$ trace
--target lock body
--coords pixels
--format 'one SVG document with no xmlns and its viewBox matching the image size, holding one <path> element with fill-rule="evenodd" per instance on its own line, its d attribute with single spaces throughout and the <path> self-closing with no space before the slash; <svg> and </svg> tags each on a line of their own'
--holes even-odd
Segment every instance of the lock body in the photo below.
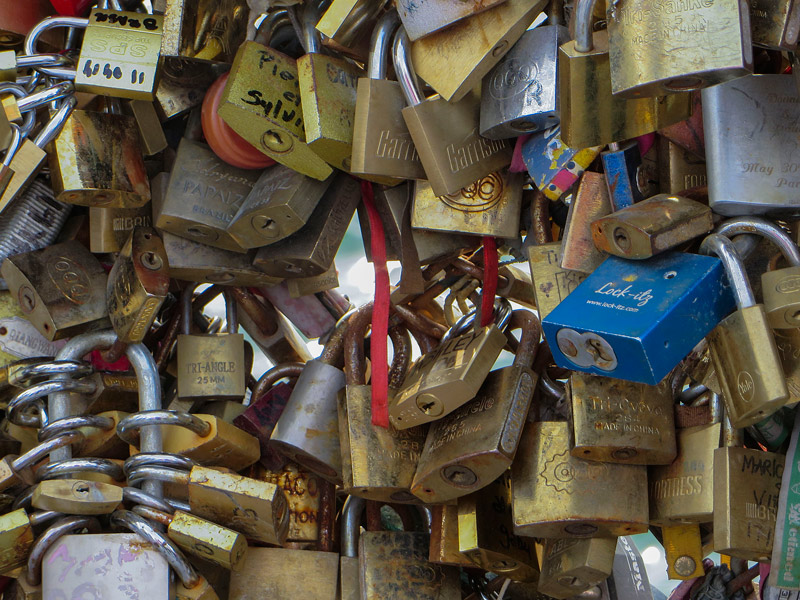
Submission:
<svg viewBox="0 0 800 600">
<path fill-rule="evenodd" d="M 796 49 L 800 32 L 800 15 L 797 10 L 797 6 L 794 0 L 752 0 L 749 4 L 752 42 L 756 46 L 765 47 L 779 50 L 792 51 Z"/>
<path fill-rule="evenodd" d="M 592 241 L 591 223 L 611 213 L 612 207 L 604 175 L 599 173 L 585 172 L 582 177 L 569 208 L 561 244 L 561 255 L 560 264 L 562 268 L 588 274 L 595 270 L 606 258 L 607 254 Z"/>
<path fill-rule="evenodd" d="M 229 597 L 244 600 L 267 600 L 271 598 L 286 598 L 296 595 L 309 600 L 325 600 L 337 597 L 337 587 L 339 561 L 336 553 L 280 548 L 251 547 L 248 551 L 242 569 L 231 576 Z"/>
<path fill-rule="evenodd" d="M 733 309 L 734 302 L 720 261 L 716 258 L 682 253 L 668 252 L 644 261 L 629 261 L 610 256 L 543 320 L 543 328 L 557 364 L 576 370 L 654 385 L 660 382 L 685 355 Z M 691 328 L 679 325 L 684 314 L 695 315 Z"/>
<path fill-rule="evenodd" d="M 152 227 L 152 208 L 149 202 L 139 208 L 111 208 L 89 207 L 89 235 L 90 251 L 94 253 L 108 253 L 119 252 L 127 240 L 134 227 Z"/>
<path fill-rule="evenodd" d="M 287 537 L 287 542 L 293 542 L 307 546 L 317 544 L 320 532 L 321 486 L 326 485 L 319 477 L 293 463 L 288 463 L 284 466 L 274 470 L 265 469 L 260 466 L 256 467 L 254 477 L 274 484 L 284 491 L 287 500 L 289 513 L 289 527 Z"/>
<path fill-rule="evenodd" d="M 541 574 L 539 581 L 539 591 L 553 598 L 564 599 L 572 597 L 607 579 L 612 571 L 617 541 L 612 537 L 597 537 L 585 539 L 551 539 L 545 540 Z"/>
<path fill-rule="evenodd" d="M 572 292 L 587 277 L 584 273 L 561 267 L 563 254 L 561 242 L 552 242 L 535 246 L 530 246 L 527 250 L 537 308 L 542 320 Z"/>
</svg>

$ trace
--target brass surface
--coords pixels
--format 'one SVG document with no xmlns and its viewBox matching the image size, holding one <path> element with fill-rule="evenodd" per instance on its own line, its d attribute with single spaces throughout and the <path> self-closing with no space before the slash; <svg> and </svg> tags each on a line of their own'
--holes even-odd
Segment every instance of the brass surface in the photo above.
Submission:
<svg viewBox="0 0 800 600">
<path fill-rule="evenodd" d="M 276 548 L 250 547 L 242 569 L 232 574 L 230 583 L 229 600 L 272 600 L 280 598 L 298 597 L 307 600 L 330 600 L 337 597 L 339 560 L 336 553 Z"/>
<path fill-rule="evenodd" d="M 684 580 L 704 576 L 702 540 L 699 525 L 693 524 L 665 526 L 661 529 L 667 564 L 668 578 L 673 579 Z"/>
<path fill-rule="evenodd" d="M 561 244 L 561 268 L 588 274 L 607 258 L 606 254 L 593 243 L 590 226 L 592 222 L 612 212 L 612 207 L 608 192 L 605 175 L 592 172 L 585 172 L 582 177 L 569 208 L 566 224 Z"/>
<path fill-rule="evenodd" d="M 432 518 L 430 548 L 428 560 L 432 563 L 464 567 L 471 567 L 475 564 L 463 554 L 459 550 L 458 506 L 454 504 L 440 504 L 431 506 Z"/>
<path fill-rule="evenodd" d="M 150 202 L 138 208 L 111 208 L 89 207 L 89 237 L 90 251 L 94 253 L 110 253 L 119 252 L 127 240 L 134 227 L 152 227 L 152 210 Z"/>
<path fill-rule="evenodd" d="M 541 573 L 539 581 L 539 591 L 553 598 L 564 599 L 575 596 L 608 578 L 612 571 L 617 540 L 613 537 L 598 537 L 586 539 L 549 539 L 545 541 Z"/>
<path fill-rule="evenodd" d="M 235 471 L 240 471 L 256 462 L 260 456 L 260 446 L 257 438 L 230 424 L 212 415 L 197 414 L 193 415 L 209 424 L 209 432 L 203 437 L 186 428 L 177 426 L 163 426 L 164 452 L 179 454 L 193 460 L 197 464 L 229 468 Z"/>
<path fill-rule="evenodd" d="M 247 542 L 245 536 L 237 532 L 186 512 L 177 509 L 167 530 L 168 537 L 186 551 L 227 569 L 239 571 L 243 566 L 247 550 Z"/>
<path fill-rule="evenodd" d="M 35 508 L 77 515 L 93 515 L 110 514 L 122 503 L 122 488 L 118 486 L 100 482 L 76 479 L 55 479 L 40 482 L 33 491 L 31 503 Z"/>
<path fill-rule="evenodd" d="M 195 398 L 241 400 L 245 393 L 245 373 L 244 334 L 224 333 L 211 335 L 180 334 L 177 339 L 178 375 L 178 398 Z"/>
<path fill-rule="evenodd" d="M 562 242 L 552 242 L 528 248 L 528 256 L 537 308 L 542 319 L 546 316 L 572 291 L 587 277 L 581 272 L 565 269 L 560 266 L 562 256 Z"/>
</svg>

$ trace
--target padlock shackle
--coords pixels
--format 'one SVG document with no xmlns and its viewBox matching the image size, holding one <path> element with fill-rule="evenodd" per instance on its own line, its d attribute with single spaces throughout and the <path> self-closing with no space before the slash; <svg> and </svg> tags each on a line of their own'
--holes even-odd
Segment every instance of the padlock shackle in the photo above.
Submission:
<svg viewBox="0 0 800 600">
<path fill-rule="evenodd" d="M 391 307 L 394 312 L 403 320 L 411 331 L 418 331 L 428 336 L 437 340 L 441 339 L 447 331 L 447 327 L 425 316 L 415 312 L 408 307 L 398 304 Z"/>
<path fill-rule="evenodd" d="M 190 478 L 190 471 L 179 470 L 156 466 L 142 466 L 135 469 L 129 469 L 127 475 L 128 486 L 133 486 L 139 482 L 145 480 L 151 480 L 182 485 L 188 485 Z"/>
<path fill-rule="evenodd" d="M 280 9 L 269 11 L 264 19 L 260 23 L 255 36 L 254 41 L 261 44 L 269 47 L 275 33 L 282 27 L 287 26 L 291 26 L 291 22 L 287 8 L 280 8 Z"/>
<path fill-rule="evenodd" d="M 110 477 L 116 481 L 121 482 L 125 480 L 125 475 L 122 467 L 118 464 L 109 459 L 103 458 L 72 458 L 61 461 L 48 463 L 37 470 L 35 475 L 37 481 L 41 481 L 53 479 L 68 475 L 73 475 L 86 472 L 98 473 Z"/>
<path fill-rule="evenodd" d="M 522 332 L 513 364 L 514 367 L 520 367 L 531 368 L 536 357 L 542 334 L 542 328 L 539 320 L 534 313 L 527 310 L 513 310 L 506 330 L 506 336 L 511 331 L 515 329 L 521 329 Z"/>
<path fill-rule="evenodd" d="M 42 576 L 42 561 L 47 551 L 59 538 L 71 533 L 78 533 L 85 528 L 90 533 L 98 533 L 102 530 L 97 517 L 81 516 L 70 516 L 62 519 L 53 524 L 35 540 L 31 548 L 27 563 L 26 580 L 32 586 L 37 586 L 41 584 Z"/>
<path fill-rule="evenodd" d="M 320 355 L 319 360 L 324 363 L 331 366 L 340 367 L 343 365 L 344 355 L 345 337 L 350 323 L 350 318 L 354 311 L 350 311 L 339 320 L 324 346 L 322 353 Z"/>
<path fill-rule="evenodd" d="M 127 486 L 123 488 L 123 500 L 130 503 L 153 508 L 169 514 L 175 511 L 168 503 L 147 493 L 138 488 Z"/>
<path fill-rule="evenodd" d="M 30 93 L 22 86 L 17 83 L 5 82 L 0 84 L 0 93 L 9 93 L 19 99 L 27 97 Z M 33 128 L 36 123 L 34 111 L 28 111 L 23 114 L 23 122 L 21 126 L 21 132 L 25 137 L 29 136 Z"/>
<path fill-rule="evenodd" d="M 42 427 L 49 425 L 30 415 L 25 412 L 30 406 L 42 398 L 60 393 L 69 393 L 92 394 L 96 392 L 96 385 L 92 380 L 56 379 L 33 385 L 15 395 L 7 406 L 7 417 L 10 422 L 25 427 Z M 47 416 L 50 420 L 54 418 L 52 406 Z"/>
<path fill-rule="evenodd" d="M 194 568 L 175 544 L 166 536 L 159 532 L 142 517 L 130 511 L 124 510 L 116 510 L 110 517 L 111 524 L 128 529 L 137 534 L 152 544 L 155 549 L 163 556 L 174 570 L 186 588 L 192 588 L 199 584 L 201 579 Z"/>
<path fill-rule="evenodd" d="M 73 444 L 83 443 L 85 437 L 83 433 L 79 431 L 71 431 L 43 442 L 34 447 L 11 462 L 10 466 L 11 470 L 17 473 L 34 465 L 55 450 L 60 449 Z"/>
<path fill-rule="evenodd" d="M 387 61 L 389 57 L 389 52 L 393 34 L 400 24 L 399 16 L 394 8 L 381 15 L 372 33 L 368 61 L 367 74 L 367 78 L 372 79 L 386 79 L 387 75 Z"/>
<path fill-rule="evenodd" d="M 41 510 L 33 513 L 29 515 L 29 521 L 32 526 L 38 526 L 47 522 L 63 516 L 63 513 L 55 511 L 45 510 Z"/>
<path fill-rule="evenodd" d="M 126 444 L 137 445 L 138 439 L 138 430 L 143 427 L 157 425 L 161 426 L 165 425 L 178 426 L 187 429 L 201 437 L 205 437 L 211 433 L 212 426 L 204 420 L 192 414 L 186 412 L 166 410 L 149 410 L 136 413 L 122 419 L 117 426 L 117 434 Z"/>
<path fill-rule="evenodd" d="M 393 43 L 393 51 L 392 55 L 395 72 L 399 82 L 408 106 L 414 106 L 421 103 L 426 99 L 422 96 L 414 69 L 410 54 L 410 42 L 405 28 L 401 24 L 394 36 Z"/>
<path fill-rule="evenodd" d="M 302 20 L 303 46 L 306 54 L 316 53 L 320 53 L 322 49 L 321 34 L 317 31 L 316 26 L 322 12 L 321 3 L 307 2 L 303 11 Z"/>
<path fill-rule="evenodd" d="M 77 104 L 77 100 L 74 95 L 70 95 L 62 100 L 59 108 L 53 116 L 40 131 L 35 139 L 33 140 L 35 145 L 40 148 L 44 148 L 48 144 L 58 135 Z"/>
<path fill-rule="evenodd" d="M 127 474 L 144 466 L 160 467 L 182 471 L 190 471 L 193 466 L 195 466 L 195 462 L 190 458 L 177 454 L 161 452 L 155 453 L 145 453 L 141 452 L 126 459 L 123 466 L 124 472 Z"/>
<path fill-rule="evenodd" d="M 597 0 L 576 0 L 574 20 L 575 38 L 574 44 L 576 52 L 587 53 L 593 51 L 593 42 L 592 19 L 595 4 Z"/>
<path fill-rule="evenodd" d="M 199 283 L 191 283 L 182 290 L 180 298 L 181 306 L 181 333 L 185 335 L 190 335 L 192 319 L 192 305 L 194 294 L 194 292 L 199 285 Z"/>
<path fill-rule="evenodd" d="M 36 363 L 30 364 L 28 359 L 23 359 L 10 364 L 6 368 L 10 370 L 17 365 L 28 362 L 29 363 L 14 369 L 13 377 L 11 380 L 12 384 L 18 387 L 30 385 L 40 379 L 47 379 L 52 376 L 64 374 L 74 377 L 81 377 L 92 374 L 95 371 L 91 364 L 80 360 L 50 360 L 34 359 L 42 361 Z"/>
<path fill-rule="evenodd" d="M 281 379 L 286 378 L 295 379 L 299 377 L 304 367 L 304 363 L 295 362 L 291 363 L 285 363 L 277 365 L 263 374 L 256 383 L 251 396 L 254 402 L 263 396 Z"/>
<path fill-rule="evenodd" d="M 715 228 L 715 232 L 730 238 L 738 234 L 757 234 L 767 239 L 777 246 L 786 260 L 792 266 L 800 266 L 800 250 L 788 235 L 777 225 L 763 218 L 754 216 L 732 218 L 721 223 Z"/>
<path fill-rule="evenodd" d="M 373 307 L 373 303 L 369 302 L 356 310 L 348 322 L 348 328 L 345 338 L 345 345 L 344 349 L 346 382 L 347 385 L 366 385 L 366 360 L 364 348 L 364 342 L 367 331 L 371 324 Z"/>
<path fill-rule="evenodd" d="M 722 262 L 734 296 L 738 310 L 757 305 L 742 261 L 732 241 L 723 235 L 716 233 L 712 233 L 703 240 L 699 250 L 701 254 L 716 255 Z"/>
<path fill-rule="evenodd" d="M 23 141 L 26 136 L 23 133 L 19 125 L 15 123 L 9 123 L 12 131 L 12 138 L 6 150 L 1 164 L 7 167 L 10 166 L 11 162 L 21 146 Z"/>
<path fill-rule="evenodd" d="M 28 33 L 25 38 L 24 43 L 23 53 L 28 56 L 37 55 L 36 45 L 39 37 L 42 33 L 50 29 L 61 27 L 73 28 L 86 28 L 89 23 L 89 18 L 77 17 L 58 16 L 56 17 L 47 17 L 35 25 Z"/>
<path fill-rule="evenodd" d="M 228 334 L 233 334 L 237 333 L 239 327 L 238 318 L 238 310 L 236 301 L 231 290 L 226 288 L 223 292 L 223 296 L 226 304 L 226 328 Z"/>
<path fill-rule="evenodd" d="M 392 343 L 393 349 L 393 357 L 388 376 L 388 387 L 391 389 L 397 389 L 401 387 L 404 381 L 410 365 L 412 352 L 411 347 L 411 338 L 408 329 L 403 325 L 398 325 L 389 329 L 388 333 Z"/>
<path fill-rule="evenodd" d="M 345 501 L 342 511 L 341 520 L 341 556 L 355 558 L 358 556 L 358 544 L 360 525 L 366 503 L 365 499 L 357 496 L 349 495 Z"/>
<path fill-rule="evenodd" d="M 173 511 L 164 511 L 145 505 L 136 505 L 131 510 L 136 514 L 148 520 L 154 521 L 162 525 L 169 526 L 175 518 L 171 513 Z"/>
<path fill-rule="evenodd" d="M 66 417 L 55 421 L 51 421 L 46 425 L 38 430 L 38 439 L 40 442 L 74 429 L 78 429 L 82 427 L 94 428 L 107 431 L 113 428 L 115 421 L 111 418 L 100 415 L 75 415 L 77 416 Z"/>
<path fill-rule="evenodd" d="M 17 106 L 20 112 L 34 110 L 47 104 L 55 100 L 66 97 L 75 92 L 75 87 L 73 81 L 63 81 L 27 96 L 17 101 Z"/>
</svg>

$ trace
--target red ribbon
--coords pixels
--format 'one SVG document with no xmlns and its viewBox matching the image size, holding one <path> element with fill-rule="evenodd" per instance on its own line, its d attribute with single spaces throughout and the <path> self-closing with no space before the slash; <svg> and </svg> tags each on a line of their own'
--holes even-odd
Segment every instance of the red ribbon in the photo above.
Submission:
<svg viewBox="0 0 800 600">
<path fill-rule="evenodd" d="M 375 205 L 372 184 L 367 181 L 361 181 L 362 198 L 367 211 L 371 235 L 371 251 L 375 275 L 375 285 L 371 335 L 371 352 L 372 374 L 371 384 L 372 394 L 372 425 L 388 428 L 388 356 L 387 347 L 390 304 L 390 288 L 387 264 L 385 235 L 383 225 Z"/>
<path fill-rule="evenodd" d="M 481 299 L 481 326 L 485 327 L 491 324 L 493 320 L 494 303 L 498 282 L 498 258 L 496 241 L 494 237 L 484 236 L 483 239 L 484 276 Z"/>
</svg>

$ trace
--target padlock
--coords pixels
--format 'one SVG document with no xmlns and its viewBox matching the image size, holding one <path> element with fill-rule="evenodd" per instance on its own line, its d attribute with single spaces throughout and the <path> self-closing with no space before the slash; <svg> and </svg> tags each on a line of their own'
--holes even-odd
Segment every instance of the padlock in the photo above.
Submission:
<svg viewBox="0 0 800 600">
<path fill-rule="evenodd" d="M 280 163 L 314 179 L 325 180 L 332 172 L 331 167 L 308 147 L 306 141 L 296 62 L 288 56 L 256 42 L 246 41 L 238 49 L 220 101 L 218 113 L 233 130 L 263 153 Z"/>
<path fill-rule="evenodd" d="M 577 148 L 570 147 L 561 140 L 561 129 L 558 124 L 550 128 L 532 135 L 523 143 L 521 148 L 522 158 L 535 186 L 540 190 L 543 195 L 551 200 L 556 201 L 573 185 L 600 153 L 600 147 Z"/>
<path fill-rule="evenodd" d="M 606 14 L 612 90 L 615 95 L 627 98 L 661 95 L 708 87 L 752 73 L 753 65 L 750 19 L 750 9 L 747 2 L 681 4 L 656 9 L 641 1 L 612 0 L 608 2 Z M 646 59 L 654 55 L 661 56 L 663 60 L 651 62 Z M 660 35 L 651 35 L 654 30 Z"/>
<path fill-rule="evenodd" d="M 774 338 L 766 317 L 764 306 L 756 303 L 740 258 L 731 241 L 719 234 L 711 234 L 703 240 L 699 251 L 710 254 L 716 254 L 722 261 L 736 301 L 736 310 L 719 323 L 708 336 L 709 349 L 723 394 L 727 414 L 734 427 L 739 428 L 754 424 L 785 405 L 790 398 Z"/>
<path fill-rule="evenodd" d="M 10 256 L 41 249 L 53 243 L 64 225 L 70 213 L 71 207 L 55 200 L 52 190 L 47 184 L 40 180 L 36 180 L 17 198 L 2 211 L 2 223 L 0 223 L 0 262 Z M 6 283 L 0 279 L 0 289 L 6 289 Z"/>
<path fill-rule="evenodd" d="M 797 91 L 790 75 L 751 75 L 703 90 L 702 99 L 704 110 L 703 128 L 706 134 L 706 151 L 709 205 L 715 213 L 727 216 L 774 213 L 790 215 L 798 213 L 796 189 L 800 184 L 800 155 L 794 145 L 794 136 L 787 124 L 800 116 L 800 111 L 793 102 Z M 753 110 L 759 110 L 762 125 L 755 129 L 744 119 L 738 117 Z"/>
<path fill-rule="evenodd" d="M 500 62 L 486 76 L 481 92 L 480 134 L 488 138 L 507 138 L 551 128 L 559 123 L 557 92 L 558 47 L 569 39 L 568 29 L 562 25 L 551 23 L 548 19 L 548 24 L 527 30 Z"/>
<path fill-rule="evenodd" d="M 457 102 L 476 89 L 486 75 L 518 41 L 545 6 L 546 1 L 508 0 L 481 13 L 454 24 L 446 29 L 417 40 L 411 45 L 411 59 L 418 75 L 448 102 Z"/>
<path fill-rule="evenodd" d="M 786 457 L 782 454 L 741 447 L 741 433 L 733 429 L 730 423 L 723 423 L 724 434 L 731 437 L 724 446 L 714 451 L 714 487 L 713 497 L 714 531 L 712 547 L 717 552 L 746 560 L 769 561 L 772 553 L 782 476 Z"/>
<path fill-rule="evenodd" d="M 154 105 L 153 101 L 137 100 L 132 100 L 123 104 L 123 109 L 124 113 L 134 118 L 140 136 L 142 151 L 145 156 L 153 156 L 164 150 L 167 146 L 167 142 L 164 131 Z"/>
<path fill-rule="evenodd" d="M 771 328 L 780 329 L 794 329 L 800 325 L 800 290 L 797 286 L 797 277 L 800 272 L 800 249 L 782 229 L 770 221 L 757 217 L 740 217 L 725 221 L 717 227 L 716 232 L 729 237 L 745 233 L 751 234 L 756 233 L 771 241 L 781 252 L 789 267 L 764 272 L 761 277 L 761 286 L 767 320 Z"/>
<path fill-rule="evenodd" d="M 248 8 L 245 0 L 237 0 L 213 7 L 204 3 L 194 3 L 183 0 L 167 0 L 164 9 L 164 30 L 160 50 L 164 69 L 179 68 L 186 62 L 196 63 L 199 68 L 210 67 L 209 61 L 231 64 L 237 47 L 246 39 L 248 16 Z"/>
<path fill-rule="evenodd" d="M 236 571 L 241 569 L 247 552 L 247 545 L 245 537 L 239 533 L 181 510 L 166 512 L 146 506 L 137 505 L 131 511 L 151 521 L 167 526 L 167 535 L 174 543 L 187 552 L 230 570 Z"/>
<path fill-rule="evenodd" d="M 627 535 L 646 531 L 648 526 L 648 508 L 646 488 L 646 467 L 642 465 L 630 465 L 588 461 L 570 455 L 568 422 L 530 422 L 525 426 L 516 459 L 511 468 L 514 531 L 517 535 L 554 538 Z"/>
<path fill-rule="evenodd" d="M 77 65 L 73 72 L 77 91 L 132 99 L 153 100 L 154 96 L 163 28 L 163 17 L 159 15 L 142 15 L 138 13 L 94 8 L 88 18 L 68 17 L 56 17 L 43 21 L 30 31 L 25 41 L 25 54 L 35 54 L 38 37 L 46 30 L 58 27 L 74 27 L 86 29 Z"/>
<path fill-rule="evenodd" d="M 281 278 L 304 277 L 321 274 L 329 269 L 340 246 L 360 200 L 360 187 L 355 179 L 345 174 L 339 174 L 325 192 L 303 228 L 292 235 L 259 250 L 256 254 L 253 264 L 270 276 Z"/>
<path fill-rule="evenodd" d="M 245 395 L 244 350 L 244 336 L 238 333 L 237 309 L 232 297 L 226 292 L 227 329 L 229 333 L 214 335 L 191 335 L 190 331 L 192 318 L 192 296 L 196 285 L 188 285 L 181 294 L 182 318 L 182 332 L 177 339 L 177 350 L 179 367 L 178 384 L 178 398 L 195 398 L 241 400 Z"/>
<path fill-rule="evenodd" d="M 732 309 L 734 302 L 721 262 L 717 259 L 688 253 L 667 252 L 643 261 L 631 261 L 610 256 L 542 320 L 544 332 L 557 365 L 570 369 L 652 385 L 658 384 Z M 678 326 L 684 314 L 693 314 L 692 328 Z"/>
<path fill-rule="evenodd" d="M 300 87 L 300 96 L 304 119 L 306 142 L 309 148 L 332 166 L 349 171 L 351 166 L 354 121 L 358 79 L 361 72 L 351 62 L 321 53 L 322 43 L 315 27 L 319 18 L 320 7 L 308 3 L 303 11 L 303 30 L 306 54 L 297 59 L 298 82 Z"/>
<path fill-rule="evenodd" d="M 768 48 L 793 52 L 796 49 L 800 32 L 800 23 L 796 5 L 792 0 L 752 0 L 749 4 L 749 22 L 751 26 L 751 36 L 753 45 Z"/>
<path fill-rule="evenodd" d="M 307 362 L 280 417 L 275 425 L 270 440 L 270 446 L 300 465 L 330 481 L 341 484 L 342 470 L 337 405 L 337 396 L 345 385 L 345 375 L 342 369 L 344 336 L 347 322 L 339 324 L 327 342 L 319 358 Z"/>
<path fill-rule="evenodd" d="M 399 16 L 408 34 L 411 41 L 419 39 L 446 28 L 454 24 L 508 0 L 490 0 L 474 6 L 467 6 L 452 0 L 438 1 L 423 0 L 419 2 L 412 2 L 408 0 L 401 0 L 397 7 Z"/>
<path fill-rule="evenodd" d="M 377 22 L 372 35 L 367 76 L 358 79 L 353 131 L 353 141 L 350 172 L 369 180 L 389 184 L 399 183 L 399 179 L 424 179 L 426 175 L 401 111 L 406 104 L 399 82 L 387 80 L 387 60 L 390 55 L 393 36 L 399 25 L 399 20 L 395 10 L 388 10 Z"/>
<path fill-rule="evenodd" d="M 595 220 L 591 225 L 591 233 L 596 247 L 603 252 L 630 259 L 645 259 L 688 242 L 695 238 L 710 232 L 714 227 L 712 213 L 708 206 L 685 197 L 659 194 Z"/>
<path fill-rule="evenodd" d="M 360 592 L 358 549 L 361 519 L 366 501 L 362 498 L 350 495 L 346 498 L 340 519 L 341 535 L 341 546 L 339 588 L 339 599 L 344 600 L 361 600 L 362 596 Z"/>
<path fill-rule="evenodd" d="M 401 111 L 434 194 L 438 196 L 451 194 L 508 165 L 511 159 L 511 150 L 505 140 L 490 140 L 479 135 L 480 98 L 473 94 L 457 102 L 448 102 L 441 97 L 425 98 L 419 91 L 410 57 L 408 36 L 402 27 L 397 30 L 393 42 L 393 63 L 408 106 Z"/>
<path fill-rule="evenodd" d="M 50 154 L 50 167 L 53 187 L 57 200 L 78 205 L 123 208 L 137 208 L 150 201 L 150 191 L 138 134 L 133 117 L 122 115 L 80 110 L 74 110 L 53 142 L 53 150 Z"/>
<path fill-rule="evenodd" d="M 1 368 L 4 372 L 14 363 L 20 359 L 31 359 L 37 357 L 53 357 L 65 342 L 50 342 L 43 337 L 25 317 L 15 298 L 8 291 L 2 291 L 0 295 L 0 362 Z M 6 387 L 9 375 L 0 373 L 0 388 Z"/>
<path fill-rule="evenodd" d="M 152 227 L 152 209 L 149 202 L 141 207 L 132 209 L 89 207 L 89 248 L 92 253 L 110 253 L 119 252 L 126 242 L 134 227 Z"/>
<path fill-rule="evenodd" d="M 499 325 L 493 322 L 486 327 L 475 327 L 475 311 L 461 319 L 448 333 L 435 350 L 428 352 L 418 359 L 411 368 L 402 387 L 389 402 L 389 420 L 396 429 L 405 429 L 444 417 L 475 397 L 499 354 L 507 341 L 502 331 L 510 317 L 510 304 L 502 299 L 496 304 L 495 318 Z"/>
<path fill-rule="evenodd" d="M 508 172 L 504 169 L 487 175 L 451 194 L 437 195 L 428 181 L 418 181 L 414 183 L 414 192 L 411 216 L 411 224 L 413 228 L 435 231 L 454 231 L 474 235 L 487 235 L 504 238 L 516 238 L 519 234 L 522 197 L 522 178 L 520 174 Z"/>
<path fill-rule="evenodd" d="M 540 316 L 543 319 L 575 289 L 584 280 L 585 275 L 577 271 L 561 268 L 562 252 L 562 242 L 552 242 L 545 244 L 528 247 L 528 256 L 537 308 Z"/>
<path fill-rule="evenodd" d="M 346 493 L 369 499 L 390 502 L 419 502 L 410 490 L 426 433 L 425 427 L 420 427 L 398 430 L 391 425 L 387 428 L 372 424 L 372 386 L 366 383 L 366 362 L 363 346 L 366 331 L 372 319 L 372 304 L 359 308 L 350 318 L 345 341 L 345 354 L 346 390 L 338 397 L 339 420 L 339 438 L 341 446 L 343 486 Z M 410 357 L 410 340 L 406 340 L 404 355 Z M 394 356 L 401 353 L 401 348 L 395 348 Z M 389 394 L 396 392 L 390 382 Z"/>
<path fill-rule="evenodd" d="M 669 194 L 680 194 L 681 191 L 702 186 L 707 186 L 707 177 L 705 160 L 696 156 L 691 152 L 683 148 L 666 137 L 662 135 L 658 137 L 658 170 L 659 192 Z"/>
<path fill-rule="evenodd" d="M 461 596 L 458 580 L 458 570 L 454 567 L 428 563 L 429 534 L 403 531 L 363 531 L 360 536 L 358 544 L 359 577 L 361 588 L 361 598 L 395 597 L 400 598 L 418 598 L 422 600 L 456 600 Z"/>
<path fill-rule="evenodd" d="M 643 189 L 642 158 L 637 139 L 622 144 L 615 142 L 610 143 L 608 149 L 600 154 L 610 199 L 613 213 L 643 200 L 644 196 Z"/>
<path fill-rule="evenodd" d="M 459 551 L 459 537 L 458 508 L 457 504 L 431 505 L 431 536 L 429 558 L 429 562 L 439 564 L 466 567 L 471 567 L 475 564 Z"/>
<path fill-rule="evenodd" d="M 612 95 L 608 35 L 606 31 L 592 32 L 592 10 L 596 0 L 578 0 L 575 9 L 575 39 L 560 46 L 559 86 L 562 138 L 566 144 L 572 147 L 587 147 L 619 142 L 652 132 L 688 118 L 691 110 L 689 93 L 676 93 L 661 97 L 643 98 L 628 100 Z"/>
<path fill-rule="evenodd" d="M 583 459 L 628 464 L 670 464 L 676 457 L 676 444 L 672 392 L 667 382 L 652 386 L 575 372 L 571 375 L 568 388 L 571 404 L 572 426 L 572 455 Z"/>
<path fill-rule="evenodd" d="M 3 541 L 4 551 L 0 557 L 0 572 L 6 573 L 26 564 L 28 560 L 28 556 L 34 543 L 34 536 L 33 527 L 52 519 L 55 515 L 51 512 L 34 512 L 29 515 L 24 508 L 18 508 L 0 516 L 0 537 Z"/>
<path fill-rule="evenodd" d="M 77 103 L 73 95 L 61 101 L 59 108 L 52 116 L 48 123 L 40 130 L 35 139 L 25 138 L 18 150 L 14 154 L 8 167 L 14 172 L 6 187 L 0 194 L 0 211 L 5 210 L 9 203 L 21 194 L 32 183 L 44 164 L 47 154 L 44 149 L 59 133 L 74 109 Z"/>
<path fill-rule="evenodd" d="M 287 498 L 289 517 L 289 526 L 285 546 L 300 549 L 320 549 L 318 542 L 321 532 L 323 513 L 325 509 L 322 487 L 331 485 L 314 474 L 302 469 L 294 463 L 288 462 L 283 466 L 274 470 L 268 470 L 259 465 L 253 467 L 252 476 L 256 479 L 275 484 L 278 488 L 283 490 Z"/>
<path fill-rule="evenodd" d="M 513 311 L 508 329 L 522 328 L 522 335 L 513 365 L 501 368 L 489 374 L 481 386 L 475 398 L 448 415 L 432 424 L 421 453 L 411 492 L 427 503 L 439 504 L 473 492 L 497 480 L 513 461 L 539 377 L 531 370 L 542 329 L 537 318 L 527 311 Z"/>
<path fill-rule="evenodd" d="M 3 262 L 0 271 L 10 290 L 18 299 L 21 308 L 31 322 L 44 337 L 50 341 L 71 336 L 84 331 L 108 327 L 109 323 L 105 303 L 106 274 L 98 260 L 78 242 L 70 241 L 8 258 Z"/>
<path fill-rule="evenodd" d="M 166 192 L 162 196 L 156 192 L 153 202 L 153 216 L 156 227 L 167 232 L 211 246 L 237 252 L 247 252 L 226 230 L 234 216 L 239 210 L 258 179 L 258 172 L 230 166 L 219 159 L 208 146 L 185 138 L 180 141 L 177 155 Z"/>
<path fill-rule="evenodd" d="M 576 596 L 607 579 L 612 574 L 617 539 L 612 537 L 596 537 L 585 539 L 572 538 L 552 539 L 545 540 L 538 588 L 541 593 L 554 598 L 564 599 Z"/>
<path fill-rule="evenodd" d="M 190 512 L 220 525 L 237 531 L 256 541 L 279 545 L 284 544 L 288 531 L 289 517 L 286 497 L 283 491 L 273 484 L 208 467 L 193 466 L 189 472 L 156 466 L 149 466 L 143 461 L 143 465 L 128 469 L 128 484 L 133 485 L 143 480 L 173 483 L 187 489 Z M 127 461 L 135 460 L 135 456 Z"/>
<path fill-rule="evenodd" d="M 511 507 L 511 480 L 507 470 L 497 479 L 481 489 L 458 499 L 458 526 L 459 550 L 479 567 L 491 571 L 515 581 L 536 581 L 539 577 L 539 565 L 534 541 L 514 534 Z"/>
<path fill-rule="evenodd" d="M 112 513 L 122 501 L 122 488 L 115 485 L 93 481 L 74 479 L 55 479 L 38 483 L 34 489 L 31 502 L 34 507 L 43 510 L 49 510 L 68 514 L 85 515 L 99 515 Z"/>
<path fill-rule="evenodd" d="M 225 232 L 241 247 L 247 249 L 265 246 L 279 241 L 295 233 L 305 225 L 331 182 L 332 178 L 322 181 L 310 178 L 282 165 L 275 165 L 263 171 L 227 225 Z"/>
<path fill-rule="evenodd" d="M 604 174 L 592 172 L 584 172 L 569 208 L 561 242 L 560 262 L 561 268 L 588 274 L 595 270 L 607 257 L 606 253 L 597 247 L 592 238 L 591 223 L 611 213 L 612 209 Z"/>
<path fill-rule="evenodd" d="M 131 445 L 138 446 L 136 431 L 143 426 L 165 425 L 163 448 L 165 452 L 181 455 L 193 460 L 196 464 L 223 467 L 236 471 L 240 471 L 256 462 L 259 457 L 260 446 L 256 438 L 234 426 L 212 415 L 183 413 L 176 411 L 158 410 L 154 411 L 142 411 L 124 418 L 117 426 L 117 435 Z"/>
<path fill-rule="evenodd" d="M 136 227 L 133 231 L 117 257 L 109 273 L 107 284 L 107 308 L 110 321 L 121 341 L 125 343 L 136 343 L 141 342 L 152 326 L 169 289 L 169 267 L 163 243 L 153 228 Z"/>
</svg>

